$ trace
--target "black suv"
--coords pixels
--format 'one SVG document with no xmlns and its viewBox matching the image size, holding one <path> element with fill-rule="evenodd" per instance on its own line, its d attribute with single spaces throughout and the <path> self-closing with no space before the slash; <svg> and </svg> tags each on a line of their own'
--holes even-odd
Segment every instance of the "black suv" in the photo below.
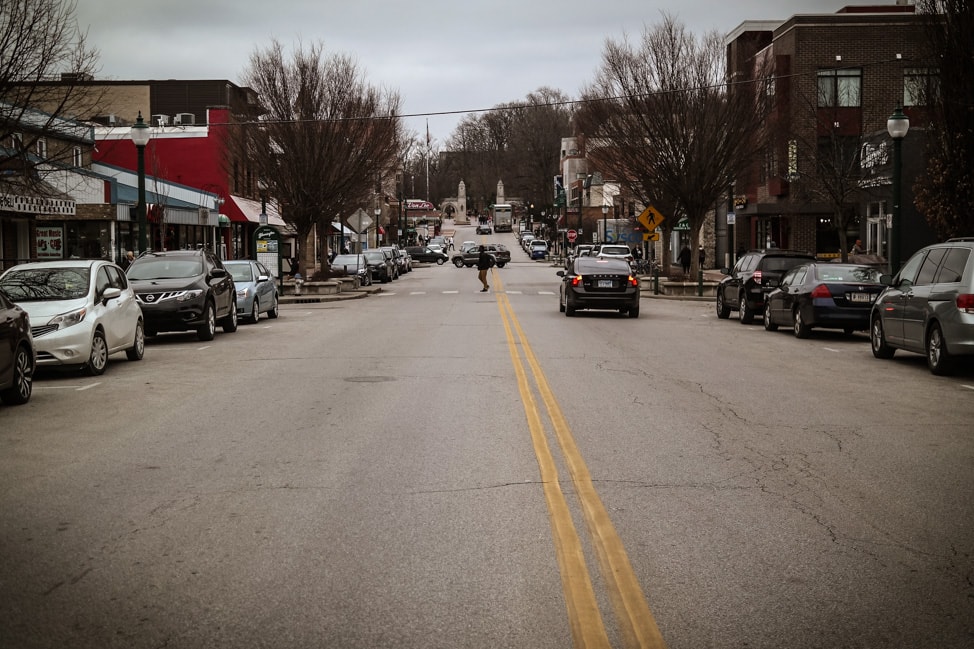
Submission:
<svg viewBox="0 0 974 649">
<path fill-rule="evenodd" d="M 205 250 L 176 250 L 146 253 L 132 262 L 126 271 L 127 278 L 132 286 L 142 309 L 146 336 L 153 336 L 162 331 L 196 331 L 200 340 L 208 341 L 213 339 L 218 321 L 227 334 L 236 331 L 238 325 L 235 287 L 231 276 L 214 254 Z"/>
<path fill-rule="evenodd" d="M 793 267 L 816 260 L 815 255 L 800 251 L 771 248 L 762 250 L 753 250 L 746 253 L 739 258 L 733 269 L 724 268 L 720 271 L 726 276 L 718 284 L 716 298 L 716 307 L 717 317 L 723 319 L 728 318 L 732 310 L 737 310 L 741 324 L 751 323 L 755 315 L 764 311 L 766 294 L 778 286 L 783 275 Z"/>
</svg>

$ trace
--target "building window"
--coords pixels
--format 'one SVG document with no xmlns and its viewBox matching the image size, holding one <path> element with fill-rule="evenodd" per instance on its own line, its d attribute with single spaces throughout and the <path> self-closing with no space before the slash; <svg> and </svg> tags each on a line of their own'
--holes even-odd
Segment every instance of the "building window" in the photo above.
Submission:
<svg viewBox="0 0 974 649">
<path fill-rule="evenodd" d="M 841 69 L 839 70 L 819 70 L 818 75 L 818 107 L 861 107 L 861 85 L 862 77 L 860 69 Z"/>
<path fill-rule="evenodd" d="M 906 68 L 904 72 L 904 90 L 903 103 L 904 107 L 932 105 L 939 92 L 939 71 L 935 68 Z"/>
<path fill-rule="evenodd" d="M 73 163 L 75 167 L 83 167 L 82 151 L 81 147 L 73 147 Z"/>
<path fill-rule="evenodd" d="M 36 142 L 36 152 L 39 157 L 43 159 L 47 159 L 47 142 L 45 138 L 39 138 Z"/>
<path fill-rule="evenodd" d="M 22 150 L 23 144 L 23 133 L 16 132 L 11 134 L 11 148 L 17 151 Z"/>
</svg>

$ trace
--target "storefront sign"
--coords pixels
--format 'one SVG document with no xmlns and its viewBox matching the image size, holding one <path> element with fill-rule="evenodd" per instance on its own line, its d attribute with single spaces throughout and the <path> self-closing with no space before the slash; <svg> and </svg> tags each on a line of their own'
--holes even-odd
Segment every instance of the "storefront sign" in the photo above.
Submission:
<svg viewBox="0 0 974 649">
<path fill-rule="evenodd" d="M 38 260 L 50 260 L 63 258 L 63 228 L 58 226 L 48 227 L 36 227 L 36 251 L 35 255 Z"/>
<path fill-rule="evenodd" d="M 74 216 L 76 212 L 76 204 L 74 200 L 47 198 L 48 197 L 0 194 L 0 211 L 36 214 L 46 214 L 68 216 Z"/>
</svg>

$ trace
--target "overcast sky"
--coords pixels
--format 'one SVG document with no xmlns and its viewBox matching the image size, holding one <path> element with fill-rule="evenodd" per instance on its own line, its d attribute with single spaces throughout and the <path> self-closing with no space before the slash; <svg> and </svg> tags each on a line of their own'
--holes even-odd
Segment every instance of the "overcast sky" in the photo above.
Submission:
<svg viewBox="0 0 974 649">
<path fill-rule="evenodd" d="M 409 127 L 424 137 L 427 119 L 431 136 L 442 147 L 464 113 L 518 100 L 544 85 L 558 89 L 573 99 L 594 78 L 606 40 L 619 41 L 659 22 L 665 11 L 700 35 L 712 29 L 727 33 L 746 20 L 781 20 L 795 14 L 833 12 L 847 5 L 895 4 L 896 0 L 560 0 L 346 0 L 78 0 L 77 14 L 82 30 L 87 29 L 90 43 L 100 51 L 101 78 L 116 80 L 143 79 L 226 79 L 240 84 L 251 54 L 274 38 L 289 47 L 298 42 L 323 42 L 326 52 L 352 55 L 370 85 L 399 91 Z"/>
</svg>

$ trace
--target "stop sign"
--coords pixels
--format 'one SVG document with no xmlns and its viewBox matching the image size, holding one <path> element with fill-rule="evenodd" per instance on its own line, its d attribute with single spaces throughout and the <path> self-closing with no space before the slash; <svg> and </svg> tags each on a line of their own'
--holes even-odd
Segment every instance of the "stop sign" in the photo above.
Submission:
<svg viewBox="0 0 974 649">
<path fill-rule="evenodd" d="M 574 230 L 568 230 L 567 233 L 567 237 L 569 242 L 573 242 L 576 240 L 577 236 L 577 232 Z"/>
</svg>

